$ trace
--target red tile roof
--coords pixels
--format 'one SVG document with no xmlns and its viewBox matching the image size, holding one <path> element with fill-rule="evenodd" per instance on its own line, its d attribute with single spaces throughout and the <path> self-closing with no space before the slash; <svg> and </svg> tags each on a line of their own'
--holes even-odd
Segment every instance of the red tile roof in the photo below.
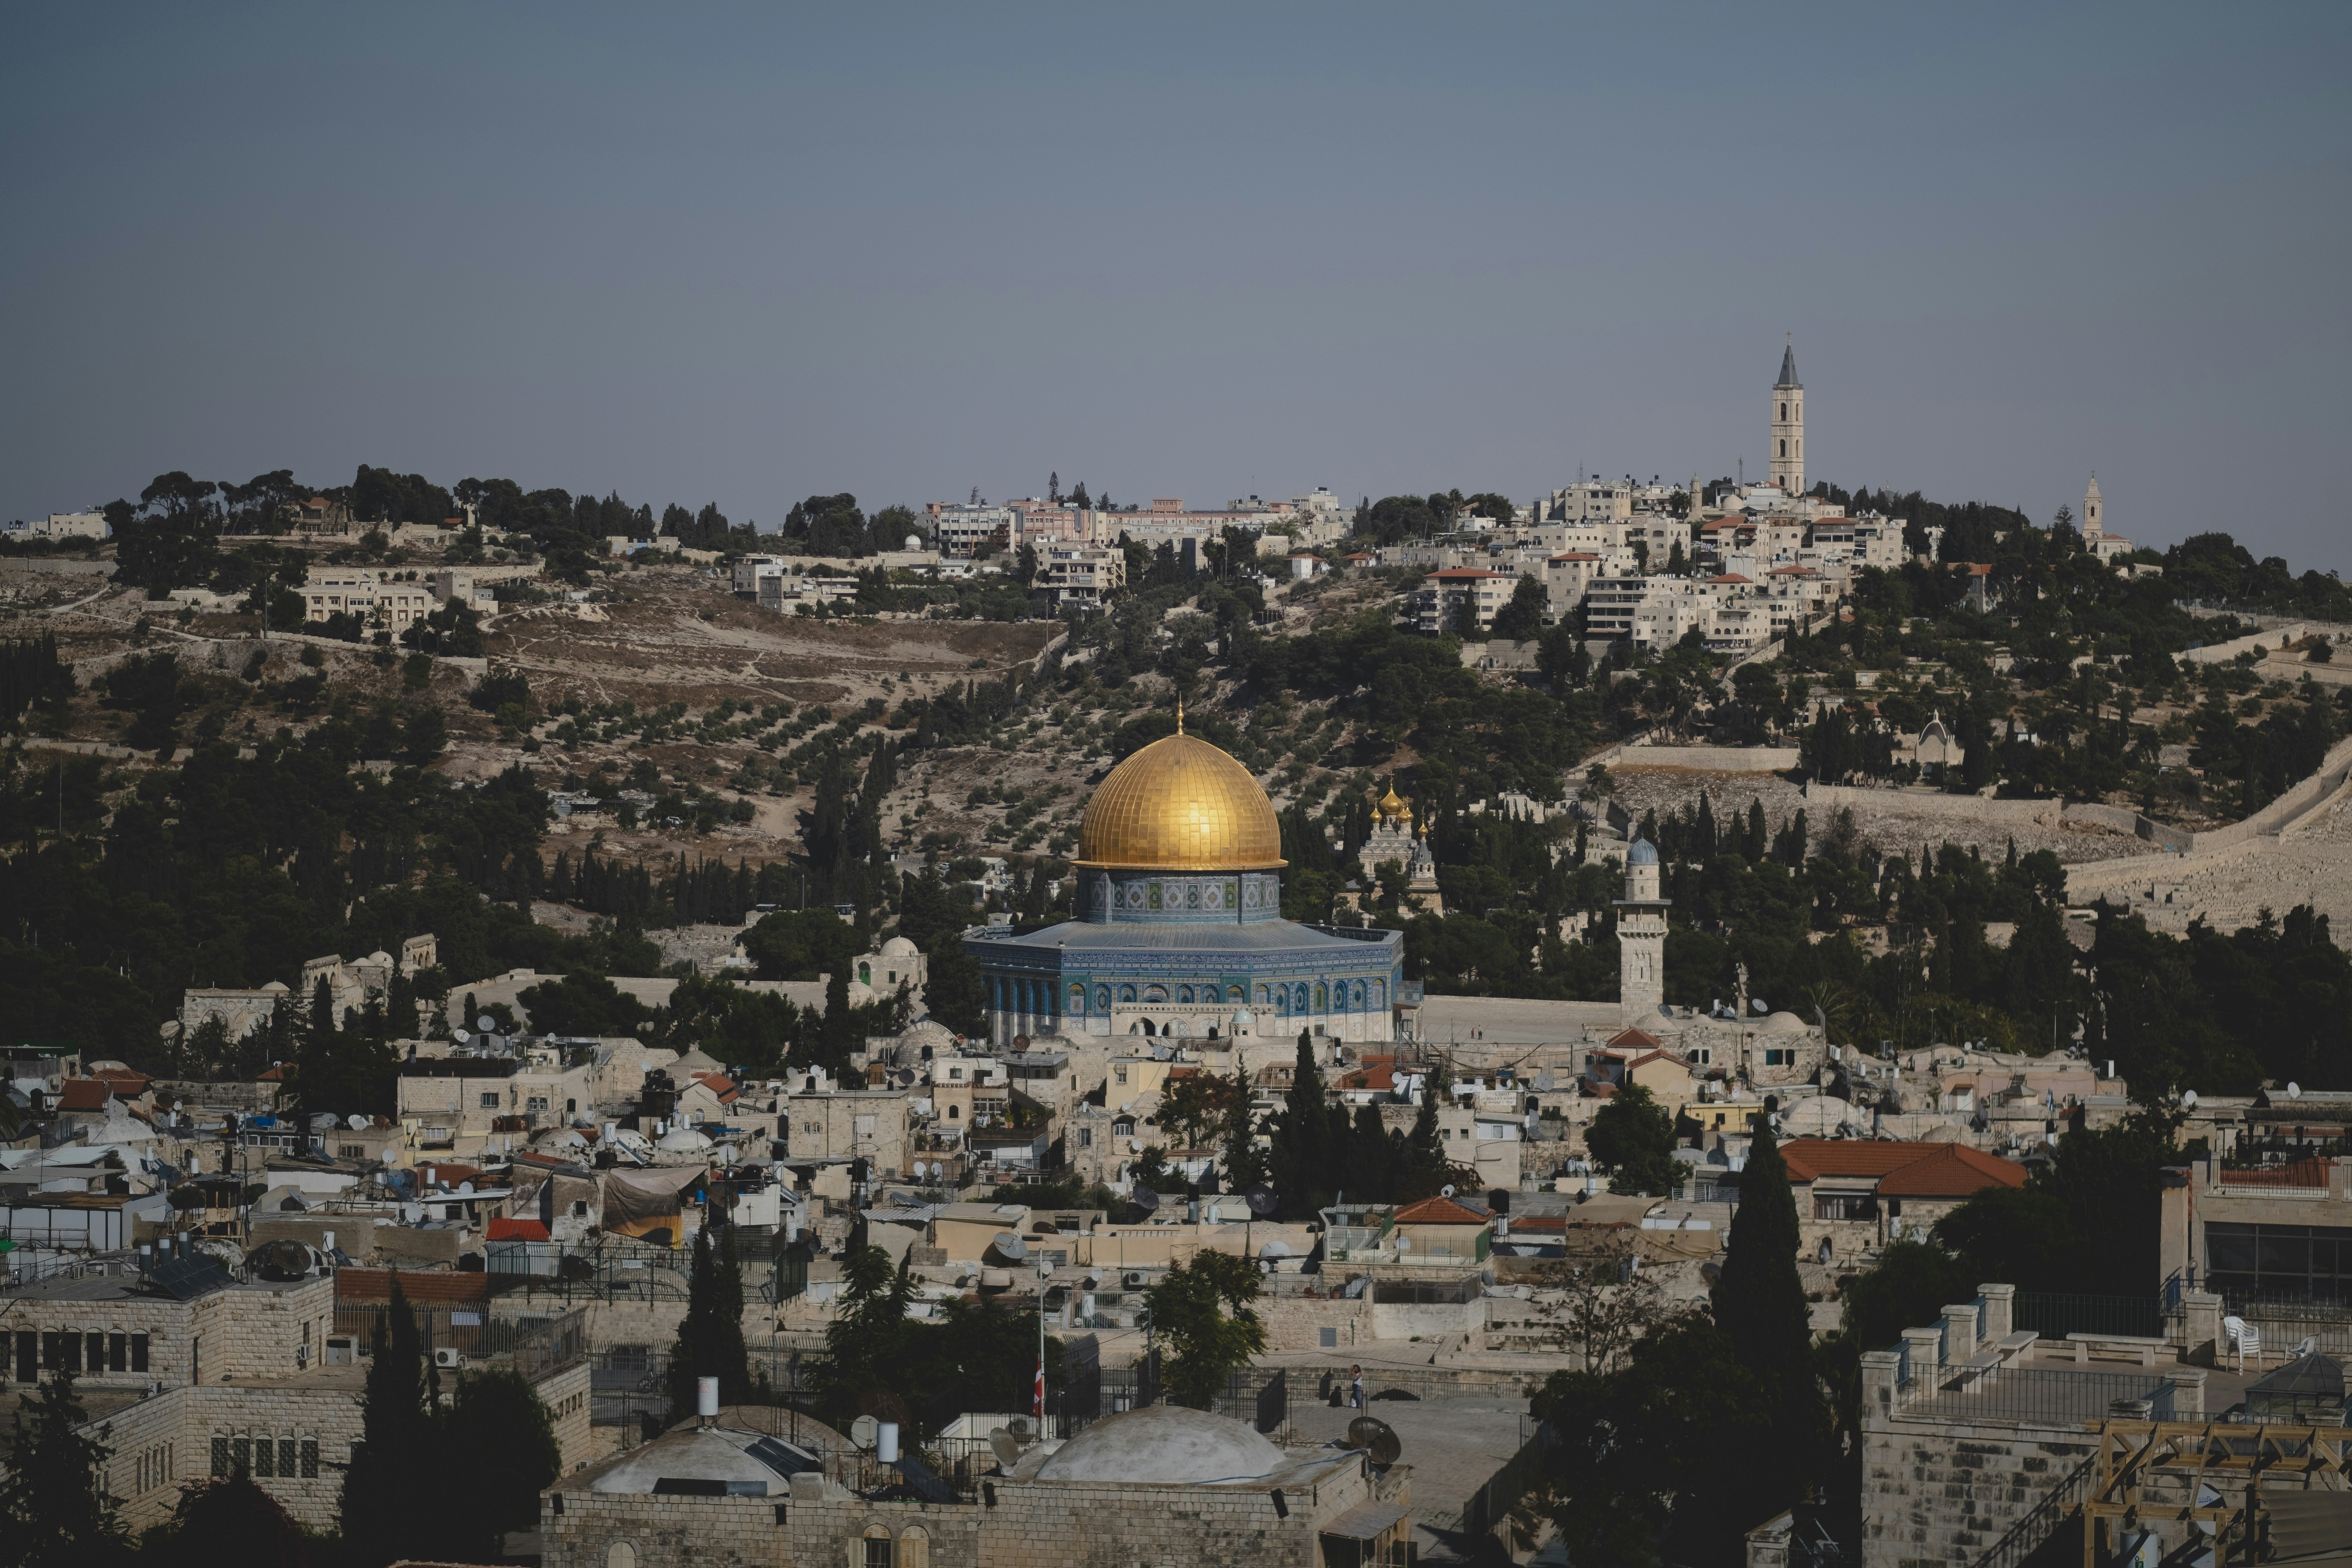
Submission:
<svg viewBox="0 0 2352 1568">
<path fill-rule="evenodd" d="M 1732 573 L 1727 573 L 1707 578 L 1708 583 L 1730 584 L 1749 584 L 1752 580 L 1742 574 Z"/>
<path fill-rule="evenodd" d="M 111 1067 L 98 1067 L 89 1069 L 86 1076 L 110 1083 L 117 1096 L 125 1099 L 133 1098 L 144 1092 L 153 1079 L 149 1076 L 128 1068 Z"/>
<path fill-rule="evenodd" d="M 1657 1048 L 1662 1043 L 1654 1036 L 1636 1026 L 1628 1026 L 1605 1043 L 1610 1049 L 1630 1051 L 1651 1050 Z"/>
<path fill-rule="evenodd" d="M 1804 1184 L 1824 1175 L 1876 1177 L 1878 1194 L 1888 1196 L 1964 1197 L 1991 1186 L 2022 1187 L 2027 1175 L 2023 1166 L 1959 1144 L 1800 1139 L 1780 1145 L 1792 1182 Z"/>
<path fill-rule="evenodd" d="M 551 1238 L 545 1226 L 536 1219 L 504 1217 L 497 1217 L 488 1220 L 486 1234 L 488 1241 L 512 1240 L 546 1241 Z"/>
<path fill-rule="evenodd" d="M 1394 1215 L 1394 1223 L 1426 1225 L 1485 1225 L 1489 1217 L 1451 1198 L 1439 1196 L 1428 1198 L 1399 1209 Z"/>
<path fill-rule="evenodd" d="M 489 1277 L 487 1272 L 402 1269 L 396 1273 L 404 1299 L 416 1302 L 477 1302 L 488 1300 Z M 346 1268 L 335 1271 L 337 1301 L 388 1301 L 395 1271 Z"/>
<path fill-rule="evenodd" d="M 103 1080 L 92 1079 L 69 1079 L 63 1083 L 58 1108 L 65 1110 L 89 1111 L 102 1110 L 112 1091 L 110 1084 Z"/>
</svg>

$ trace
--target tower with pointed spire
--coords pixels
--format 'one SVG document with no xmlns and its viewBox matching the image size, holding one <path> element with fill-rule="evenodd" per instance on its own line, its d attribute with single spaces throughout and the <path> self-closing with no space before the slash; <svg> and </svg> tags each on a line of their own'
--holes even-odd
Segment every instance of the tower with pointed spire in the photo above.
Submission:
<svg viewBox="0 0 2352 1568">
<path fill-rule="evenodd" d="M 1804 390 L 1794 367 L 1792 337 L 1786 346 L 1779 378 L 1772 389 L 1772 409 L 1769 477 L 1771 483 L 1791 495 L 1801 494 L 1804 489 Z"/>
</svg>

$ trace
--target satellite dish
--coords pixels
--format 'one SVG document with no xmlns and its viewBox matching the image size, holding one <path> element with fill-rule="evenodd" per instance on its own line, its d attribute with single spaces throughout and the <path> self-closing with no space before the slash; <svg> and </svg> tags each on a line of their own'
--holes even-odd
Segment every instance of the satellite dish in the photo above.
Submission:
<svg viewBox="0 0 2352 1568">
<path fill-rule="evenodd" d="M 1387 1423 L 1370 1415 L 1354 1417 L 1348 1429 L 1347 1446 L 1365 1452 L 1373 1462 L 1384 1466 L 1394 1464 L 1401 1454 L 1401 1442 L 1396 1433 Z"/>
<path fill-rule="evenodd" d="M 2184 1091 L 2182 1098 L 2182 1103 L 2185 1108 L 2194 1109 L 2198 1103 L 2198 1097 L 2194 1089 Z"/>
<path fill-rule="evenodd" d="M 1244 1195 L 1245 1203 L 1254 1215 L 1263 1217 L 1271 1215 L 1278 1206 L 1279 1199 L 1271 1188 L 1261 1183 L 1250 1187 Z"/>
<path fill-rule="evenodd" d="M 2290 1081 L 2286 1087 L 2285 1092 L 2290 1100 L 2299 1100 L 2302 1092 L 2298 1082 Z"/>
<path fill-rule="evenodd" d="M 988 1437 L 990 1447 L 1001 1468 L 1009 1473 L 1019 1461 L 1022 1452 L 1021 1445 L 1008 1429 L 1000 1426 L 990 1432 Z"/>
<path fill-rule="evenodd" d="M 485 1034 L 491 1032 L 496 1026 L 496 1019 L 486 1014 L 478 1017 L 476 1024 L 477 1029 Z"/>
<path fill-rule="evenodd" d="M 354 1113 L 347 1118 L 347 1124 L 352 1131 L 365 1131 L 370 1125 L 369 1118 Z"/>
<path fill-rule="evenodd" d="M 462 1045 L 467 1042 L 471 1037 L 470 1031 L 464 1028 L 459 1028 L 452 1032 L 455 1043 Z"/>
<path fill-rule="evenodd" d="M 1538 1073 L 1533 1082 L 1534 1089 L 1538 1092 L 1549 1092 L 1555 1088 L 1556 1082 L 1554 1075 L 1547 1069 Z"/>
<path fill-rule="evenodd" d="M 1451 1184 L 1443 1185 L 1441 1195 L 1451 1199 L 1454 1194 L 1456 1189 Z"/>
<path fill-rule="evenodd" d="M 1751 1007 L 1754 1012 L 1760 1015 L 1769 1012 L 1769 1005 L 1765 999 L 1759 997 L 1751 998 Z"/>
<path fill-rule="evenodd" d="M 862 1449 L 872 1449 L 877 1441 L 880 1423 L 872 1415 L 861 1415 L 852 1422 L 851 1434 L 854 1445 Z"/>
<path fill-rule="evenodd" d="M 1148 1214 L 1155 1211 L 1160 1205 L 1160 1198 L 1159 1194 L 1141 1183 L 1137 1183 L 1130 1194 L 1130 1202 Z"/>
<path fill-rule="evenodd" d="M 1292 1256 L 1291 1250 L 1287 1243 L 1277 1237 L 1270 1240 L 1260 1248 L 1259 1256 L 1263 1258 L 1281 1258 Z"/>
<path fill-rule="evenodd" d="M 999 1233 L 992 1240 L 992 1246 L 999 1255 L 1010 1260 L 1019 1261 L 1026 1257 L 1026 1243 L 1016 1234 L 1009 1232 Z"/>
</svg>

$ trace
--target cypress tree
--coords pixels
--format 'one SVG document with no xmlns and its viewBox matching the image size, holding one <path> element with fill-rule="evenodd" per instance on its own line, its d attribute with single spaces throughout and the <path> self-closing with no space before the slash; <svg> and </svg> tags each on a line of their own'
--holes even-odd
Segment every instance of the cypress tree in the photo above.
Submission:
<svg viewBox="0 0 2352 1568">
<path fill-rule="evenodd" d="M 1808 1309 L 1798 1271 L 1799 1224 L 1785 1163 L 1766 1122 L 1759 1117 L 1740 1186 L 1740 1202 L 1727 1241 L 1725 1263 L 1711 1296 L 1715 1319 L 1732 1340 L 1743 1363 L 1772 1379 L 1811 1381 L 1811 1331 Z"/>
<path fill-rule="evenodd" d="M 1316 1060 L 1311 1033 L 1303 1027 L 1297 1040 L 1293 1080 L 1275 1133 L 1271 1173 L 1286 1216 L 1311 1217 L 1328 1195 L 1329 1116 L 1324 1082 Z"/>
<path fill-rule="evenodd" d="M 1226 1189 L 1240 1194 L 1265 1178 L 1265 1158 L 1255 1144 L 1255 1117 L 1246 1071 L 1237 1064 L 1234 1084 L 1234 1097 L 1225 1121 L 1224 1171 Z"/>
<path fill-rule="evenodd" d="M 1801 1499 L 1832 1458 L 1833 1427 L 1816 1371 L 1808 1310 L 1797 1268 L 1798 1220 L 1786 1167 L 1765 1118 L 1759 1116 L 1741 1184 L 1741 1198 L 1727 1243 L 1725 1263 L 1712 1295 L 1713 1317 L 1731 1344 L 1737 1362 L 1758 1377 L 1764 1404 L 1748 1417 L 1753 1440 L 1743 1446 L 1752 1461 L 1727 1471 L 1713 1513 L 1727 1523 L 1765 1519 Z"/>
<path fill-rule="evenodd" d="M 380 1324 L 362 1399 L 362 1436 L 345 1475 L 340 1509 L 341 1534 L 360 1562 L 380 1564 L 408 1554 L 426 1539 L 416 1500 L 426 1489 L 421 1468 L 432 1462 L 435 1450 L 421 1340 L 416 1321 L 394 1274 L 390 1304 Z"/>
<path fill-rule="evenodd" d="M 694 1414 L 698 1377 L 718 1377 L 721 1404 L 743 1404 L 751 1394 L 751 1385 L 741 1321 L 743 1308 L 740 1264 L 731 1230 L 714 1247 L 709 1226 L 697 1232 L 690 1268 L 688 1305 L 674 1345 L 670 1366 L 671 1422 L 677 1421 Z"/>
</svg>

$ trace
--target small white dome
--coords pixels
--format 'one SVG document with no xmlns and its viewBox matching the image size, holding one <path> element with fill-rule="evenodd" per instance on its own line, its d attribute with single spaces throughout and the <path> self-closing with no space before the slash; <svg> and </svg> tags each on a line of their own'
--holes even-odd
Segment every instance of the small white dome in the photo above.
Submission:
<svg viewBox="0 0 2352 1568">
<path fill-rule="evenodd" d="M 919 950 L 912 941 L 901 935 L 889 938 L 880 948 L 881 955 L 887 957 L 905 957 L 918 954 Z"/>
<path fill-rule="evenodd" d="M 667 1152 L 694 1152 L 707 1150 L 711 1147 L 710 1140 L 688 1127 L 677 1127 L 666 1133 L 658 1142 L 656 1147 Z"/>
<path fill-rule="evenodd" d="M 1090 1425 L 1043 1463 L 1035 1474 L 1038 1480 L 1141 1482 L 1150 1484 L 1198 1484 L 1263 1478 L 1283 1468 L 1286 1462 L 1281 1449 L 1241 1422 L 1176 1405 L 1155 1405 L 1113 1415 Z"/>
<path fill-rule="evenodd" d="M 1779 1034 L 1805 1033 L 1807 1026 L 1804 1022 L 1795 1015 L 1785 1011 L 1776 1011 L 1768 1016 L 1760 1026 L 1761 1032 Z"/>
</svg>

